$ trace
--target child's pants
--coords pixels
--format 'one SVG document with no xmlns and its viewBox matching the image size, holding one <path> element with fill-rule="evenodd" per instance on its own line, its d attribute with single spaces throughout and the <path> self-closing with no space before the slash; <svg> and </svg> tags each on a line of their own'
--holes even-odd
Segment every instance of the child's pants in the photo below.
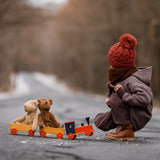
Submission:
<svg viewBox="0 0 160 160">
<path fill-rule="evenodd" d="M 98 128 L 102 130 L 107 131 L 114 128 L 119 125 L 126 125 L 131 123 L 130 118 L 130 107 L 129 109 L 128 105 L 124 104 L 121 99 L 117 93 L 113 93 L 110 97 L 110 101 L 109 102 L 111 110 L 108 112 L 104 113 L 100 113 L 96 116 L 94 120 L 97 127 Z"/>
</svg>

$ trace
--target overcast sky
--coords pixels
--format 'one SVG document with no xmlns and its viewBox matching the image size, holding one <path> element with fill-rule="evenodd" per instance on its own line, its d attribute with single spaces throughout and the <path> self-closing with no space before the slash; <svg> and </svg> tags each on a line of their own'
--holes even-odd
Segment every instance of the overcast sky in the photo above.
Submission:
<svg viewBox="0 0 160 160">
<path fill-rule="evenodd" d="M 68 0 L 28 0 L 35 6 L 37 6 L 42 7 L 46 5 L 48 3 L 56 3 L 54 2 L 59 3 L 63 3 Z"/>
</svg>

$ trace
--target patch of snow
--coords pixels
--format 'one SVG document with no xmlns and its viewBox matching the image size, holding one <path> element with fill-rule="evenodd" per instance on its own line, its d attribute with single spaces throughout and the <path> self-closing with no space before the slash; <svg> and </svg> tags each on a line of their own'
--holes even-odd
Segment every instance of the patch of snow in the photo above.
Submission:
<svg viewBox="0 0 160 160">
<path fill-rule="evenodd" d="M 22 75 L 18 75 L 16 79 L 16 87 L 14 91 L 14 94 L 19 95 L 26 94 L 30 93 L 30 88 L 23 78 Z"/>
<path fill-rule="evenodd" d="M 65 82 L 58 80 L 58 79 L 55 75 L 39 73 L 40 72 L 33 72 L 35 73 L 31 73 L 31 76 L 44 85 L 57 91 L 62 93 L 63 94 L 73 94 L 81 97 L 86 96 L 84 97 L 88 96 L 92 98 L 94 98 L 94 100 L 98 102 L 99 101 L 105 101 L 105 97 L 101 95 L 93 94 L 88 94 L 81 91 L 75 91 L 69 88 Z M 15 76 L 11 76 L 11 80 L 12 86 L 15 86 L 15 88 L 13 91 L 5 93 L 0 93 L 0 100 L 8 99 L 12 97 L 13 98 L 14 96 L 14 98 L 25 95 L 28 95 L 31 91 L 29 84 L 28 85 L 24 78 L 24 75 L 20 73 L 19 73 Z"/>
<path fill-rule="evenodd" d="M 28 143 L 25 141 L 21 141 L 21 143 L 26 144 L 24 143 Z"/>
<path fill-rule="evenodd" d="M 52 5 L 57 4 L 63 4 L 68 0 L 28 0 L 29 3 L 36 7 L 45 7 L 47 5 L 51 5 L 54 4 Z"/>
<path fill-rule="evenodd" d="M 60 92 L 71 92 L 71 91 L 67 86 L 65 83 L 59 81 L 55 75 L 51 75 L 43 74 L 38 72 L 34 72 L 36 73 L 33 73 L 34 78 L 40 82 L 41 83 L 50 88 L 52 88 Z"/>
<path fill-rule="evenodd" d="M 17 74 L 16 78 L 15 79 L 15 89 L 13 91 L 5 93 L 0 93 L 0 100 L 2 100 L 7 99 L 11 97 L 16 97 L 29 94 L 30 92 L 30 88 L 23 78 L 24 77 L 20 74 Z M 12 81 L 13 81 L 13 77 L 11 75 L 11 81 Z M 10 82 L 12 83 L 13 83 L 13 82 Z"/>
<path fill-rule="evenodd" d="M 74 94 L 75 96 L 75 94 L 79 96 L 88 96 L 92 98 L 94 98 L 94 100 L 98 102 L 105 101 L 106 96 L 105 98 L 105 96 L 92 93 L 85 93 L 81 91 L 77 91 L 77 90 L 75 91 L 69 88 L 65 82 L 58 80 L 58 79 L 55 75 L 45 74 L 37 72 L 33 73 L 34 78 L 40 82 L 41 83 L 48 87 L 53 89 L 62 93 Z"/>
</svg>

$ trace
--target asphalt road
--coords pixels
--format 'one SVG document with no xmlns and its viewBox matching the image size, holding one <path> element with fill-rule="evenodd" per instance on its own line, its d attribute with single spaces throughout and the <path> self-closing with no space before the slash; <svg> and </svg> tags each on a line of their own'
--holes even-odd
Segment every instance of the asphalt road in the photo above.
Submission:
<svg viewBox="0 0 160 160">
<path fill-rule="evenodd" d="M 36 79 L 32 74 L 26 73 L 22 73 L 19 75 L 23 78 L 30 88 L 30 92 L 24 95 L 24 94 L 17 96 L 12 95 L 5 99 L 0 99 L 0 160 L 48 160 L 52 159 L 59 160 L 124 160 L 134 160 L 132 159 L 141 160 L 160 160 L 160 113 L 154 111 L 152 120 L 147 124 L 145 128 L 140 131 L 135 133 L 135 140 L 131 141 L 115 141 L 104 138 L 105 132 L 98 130 L 94 125 L 93 120 L 96 114 L 100 112 L 104 112 L 108 109 L 105 105 L 105 99 L 86 95 L 77 93 L 69 92 L 61 90 L 45 85 Z M 61 123 L 74 120 L 77 126 L 85 122 L 84 118 L 89 116 L 91 119 L 91 123 L 93 126 L 95 131 L 92 137 L 87 137 L 84 135 L 78 135 L 75 140 L 69 140 L 65 135 L 62 140 L 56 139 L 56 135 L 47 135 L 46 138 L 40 138 L 38 131 L 33 138 L 29 136 L 24 132 L 20 132 L 16 135 L 10 135 L 9 124 L 13 122 L 14 119 L 24 114 L 23 106 L 26 101 L 39 98 L 50 98 L 54 100 L 54 103 L 51 110 L 56 116 Z"/>
</svg>

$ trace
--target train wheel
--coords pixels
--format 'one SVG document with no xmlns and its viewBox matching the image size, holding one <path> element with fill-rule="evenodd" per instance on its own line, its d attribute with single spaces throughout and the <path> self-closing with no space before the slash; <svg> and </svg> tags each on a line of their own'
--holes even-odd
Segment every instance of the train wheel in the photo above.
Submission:
<svg viewBox="0 0 160 160">
<path fill-rule="evenodd" d="M 45 131 L 41 131 L 40 134 L 41 137 L 45 137 L 46 136 L 46 132 Z"/>
<path fill-rule="evenodd" d="M 34 136 L 34 131 L 30 130 L 28 132 L 29 137 L 30 136 Z"/>
<path fill-rule="evenodd" d="M 85 132 L 85 135 L 88 136 L 92 136 L 93 134 L 93 132 L 89 131 Z"/>
<path fill-rule="evenodd" d="M 58 133 L 57 135 L 57 139 L 62 139 L 63 138 L 63 134 L 62 133 Z"/>
<path fill-rule="evenodd" d="M 17 133 L 17 130 L 14 128 L 11 129 L 11 134 L 14 135 Z"/>
<path fill-rule="evenodd" d="M 72 134 L 74 133 L 69 133 L 68 136 L 69 139 L 72 140 L 76 138 L 76 135 Z"/>
</svg>

